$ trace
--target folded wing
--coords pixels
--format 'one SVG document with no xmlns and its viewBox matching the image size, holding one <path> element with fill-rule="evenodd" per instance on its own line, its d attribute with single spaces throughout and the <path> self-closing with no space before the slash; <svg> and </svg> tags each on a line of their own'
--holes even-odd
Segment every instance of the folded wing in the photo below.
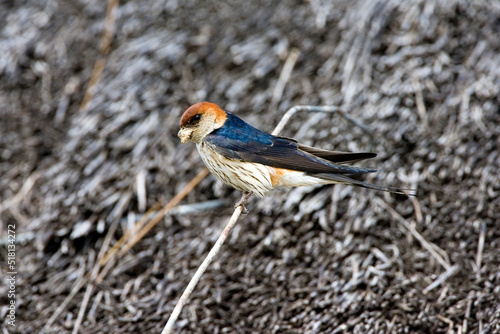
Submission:
<svg viewBox="0 0 500 334">
<path fill-rule="evenodd" d="M 228 158 L 242 161 L 259 163 L 273 167 L 306 172 L 312 174 L 322 173 L 359 174 L 374 172 L 377 170 L 341 165 L 344 163 L 357 161 L 374 157 L 375 153 L 355 153 L 331 151 L 315 148 L 300 144 L 290 138 L 276 137 L 254 128 L 232 114 L 228 113 L 228 118 L 224 126 L 205 137 L 204 142 L 220 154 Z"/>
</svg>

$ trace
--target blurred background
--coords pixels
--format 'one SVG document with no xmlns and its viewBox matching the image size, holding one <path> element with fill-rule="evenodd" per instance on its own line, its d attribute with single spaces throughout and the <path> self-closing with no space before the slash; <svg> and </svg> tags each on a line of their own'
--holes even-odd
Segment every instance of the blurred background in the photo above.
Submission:
<svg viewBox="0 0 500 334">
<path fill-rule="evenodd" d="M 272 131 L 288 108 L 297 105 L 337 105 L 372 129 L 374 143 L 362 130 L 334 114 L 297 113 L 281 134 L 326 149 L 377 152 L 378 157 L 362 164 L 379 170 L 366 178 L 370 182 L 418 190 L 415 198 L 343 186 L 324 186 L 278 191 L 264 201 L 253 197 L 216 261 L 210 266 L 182 313 L 176 327 L 181 333 L 490 333 L 500 332 L 500 138 L 500 3 L 495 1 L 325 1 L 135 1 L 113 2 L 115 10 L 107 14 L 107 4 L 101 0 L 0 2 L 0 173 L 1 277 L 7 277 L 7 225 L 16 225 L 17 327 L 7 325 L 7 306 L 0 306 L 3 332 L 111 333 L 160 332 L 182 291 L 223 228 L 241 194 L 208 175 L 181 203 L 184 209 L 165 216 L 137 245 L 109 267 L 101 281 L 90 274 L 96 267 L 98 254 L 109 241 L 113 245 L 149 209 L 157 211 L 178 193 L 204 167 L 193 144 L 182 145 L 176 135 L 181 114 L 192 103 L 211 100 L 264 131 Z M 101 41 L 107 18 L 114 32 L 108 46 Z M 0 304 L 8 305 L 8 283 L 0 281 Z M 90 79 L 96 62 L 102 70 L 98 81 Z M 90 95 L 82 102 L 91 81 Z"/>
</svg>

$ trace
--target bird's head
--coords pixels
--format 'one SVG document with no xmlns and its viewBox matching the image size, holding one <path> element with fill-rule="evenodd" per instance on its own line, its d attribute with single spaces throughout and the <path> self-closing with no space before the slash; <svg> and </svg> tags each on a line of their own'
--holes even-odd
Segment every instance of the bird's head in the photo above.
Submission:
<svg viewBox="0 0 500 334">
<path fill-rule="evenodd" d="M 183 144 L 190 140 L 198 144 L 209 134 L 213 131 L 223 126 L 228 114 L 216 104 L 208 102 L 200 102 L 189 107 L 183 114 L 180 121 L 180 131 L 178 132 L 178 136 Z"/>
</svg>

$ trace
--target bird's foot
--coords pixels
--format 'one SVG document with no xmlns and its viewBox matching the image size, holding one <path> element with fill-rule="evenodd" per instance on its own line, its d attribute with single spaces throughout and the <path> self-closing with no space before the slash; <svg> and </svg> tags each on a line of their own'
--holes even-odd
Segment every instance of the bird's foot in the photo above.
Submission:
<svg viewBox="0 0 500 334">
<path fill-rule="evenodd" d="M 242 210 L 241 214 L 245 215 L 248 214 L 249 211 L 248 210 L 244 205 L 240 205 L 242 206 Z"/>
<path fill-rule="evenodd" d="M 235 209 L 239 207 L 240 205 L 242 208 L 242 214 L 247 214 L 248 212 L 248 211 L 245 206 L 246 203 L 249 198 L 251 197 L 252 193 L 253 192 L 245 192 L 243 196 L 240 201 L 236 203 L 235 208 Z"/>
</svg>

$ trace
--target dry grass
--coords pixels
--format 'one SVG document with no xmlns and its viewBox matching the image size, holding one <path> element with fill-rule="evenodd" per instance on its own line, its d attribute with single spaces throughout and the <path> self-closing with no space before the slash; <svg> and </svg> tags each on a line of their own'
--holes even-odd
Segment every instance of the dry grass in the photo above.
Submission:
<svg viewBox="0 0 500 334">
<path fill-rule="evenodd" d="M 178 2 L 126 2 L 118 5 L 114 34 L 99 83 L 89 105 L 80 109 L 95 61 L 104 54 L 98 50 L 107 10 L 103 2 L 20 2 L 0 4 L 1 31 L 0 48 L 0 218 L 3 232 L 7 224 L 16 224 L 18 245 L 18 327 L 10 332 L 39 332 L 49 320 L 53 321 L 47 332 L 70 333 L 81 318 L 80 333 L 159 332 L 196 267 L 215 241 L 240 194 L 208 177 L 182 202 L 186 205 L 221 198 L 224 208 L 183 211 L 168 216 L 107 271 L 105 278 L 98 283 L 92 273 L 108 242 L 113 246 L 151 206 L 168 203 L 203 167 L 193 145 L 180 145 L 176 137 L 179 116 L 188 105 L 203 100 L 215 101 L 263 130 L 271 131 L 288 108 L 295 105 L 337 105 L 375 130 L 374 150 L 380 156 L 366 164 L 380 170 L 368 181 L 417 189 L 420 195 L 414 199 L 339 186 L 302 188 L 277 193 L 265 200 L 253 199 L 214 265 L 207 271 L 177 323 L 182 333 L 306 333 L 468 333 L 494 333 L 500 331 L 500 177 L 497 169 L 500 164 L 500 42 L 498 35 L 500 7 L 496 2 L 414 1 L 318 2 L 273 1 L 184 3 Z M 333 115 L 297 114 L 281 134 L 321 147 L 355 151 L 368 148 L 370 141 L 361 130 Z M 6 301 L 7 286 L 0 282 L 0 299 Z M 0 261 L 5 265 L 6 251 L 2 251 Z M 0 266 L 4 278 L 6 266 Z"/>
</svg>

